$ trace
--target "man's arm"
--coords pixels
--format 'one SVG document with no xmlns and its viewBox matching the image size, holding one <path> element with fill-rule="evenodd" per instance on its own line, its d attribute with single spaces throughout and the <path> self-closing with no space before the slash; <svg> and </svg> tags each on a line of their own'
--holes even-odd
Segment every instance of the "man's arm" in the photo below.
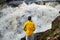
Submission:
<svg viewBox="0 0 60 40">
<path fill-rule="evenodd" d="M 33 31 L 37 30 L 36 29 L 35 24 L 33 24 Z"/>
<path fill-rule="evenodd" d="M 25 31 L 26 31 L 26 27 L 27 23 L 24 23 L 23 27 L 21 28 Z"/>
</svg>

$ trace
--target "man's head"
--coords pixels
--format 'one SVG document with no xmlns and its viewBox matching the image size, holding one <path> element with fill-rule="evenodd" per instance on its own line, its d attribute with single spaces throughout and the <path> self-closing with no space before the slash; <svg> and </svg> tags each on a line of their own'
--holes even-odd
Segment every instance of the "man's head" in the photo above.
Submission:
<svg viewBox="0 0 60 40">
<path fill-rule="evenodd" d="M 31 20 L 31 16 L 28 16 L 28 20 L 32 21 Z"/>
</svg>

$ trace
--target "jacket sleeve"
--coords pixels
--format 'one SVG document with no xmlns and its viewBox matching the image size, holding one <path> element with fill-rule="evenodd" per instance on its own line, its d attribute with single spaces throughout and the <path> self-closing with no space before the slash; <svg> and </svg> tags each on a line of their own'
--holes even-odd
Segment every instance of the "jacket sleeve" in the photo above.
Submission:
<svg viewBox="0 0 60 40">
<path fill-rule="evenodd" d="M 23 27 L 21 28 L 25 31 L 26 31 L 26 27 L 27 23 L 24 23 Z"/>
<path fill-rule="evenodd" d="M 37 30 L 36 29 L 35 24 L 33 24 L 33 31 Z"/>
</svg>

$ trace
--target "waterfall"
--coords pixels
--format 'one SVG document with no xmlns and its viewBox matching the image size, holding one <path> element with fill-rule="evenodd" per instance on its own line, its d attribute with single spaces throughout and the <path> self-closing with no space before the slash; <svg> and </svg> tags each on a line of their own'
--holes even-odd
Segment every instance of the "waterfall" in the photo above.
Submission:
<svg viewBox="0 0 60 40">
<path fill-rule="evenodd" d="M 60 15 L 58 10 L 55 8 L 48 6 L 43 5 L 39 5 L 32 3 L 34 4 L 27 5 L 24 3 L 22 4 L 18 7 L 12 8 L 14 7 L 9 7 L 5 8 L 0 11 L 0 39 L 3 40 L 19 40 L 26 35 L 25 34 L 25 33 L 22 29 L 24 23 L 27 19 L 30 14 L 32 17 L 32 21 L 35 23 L 36 27 L 36 31 L 33 33 L 43 32 L 47 30 L 51 29 L 52 22 L 56 17 Z M 1 15 L 2 15 L 2 16 L 1 17 Z"/>
</svg>

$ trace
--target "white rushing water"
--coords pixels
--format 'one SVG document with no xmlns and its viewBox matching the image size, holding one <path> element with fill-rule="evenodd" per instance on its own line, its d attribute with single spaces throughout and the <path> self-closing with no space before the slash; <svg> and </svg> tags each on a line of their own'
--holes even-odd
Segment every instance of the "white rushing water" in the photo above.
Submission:
<svg viewBox="0 0 60 40">
<path fill-rule="evenodd" d="M 54 7 L 59 10 L 60 10 L 60 4 L 59 4 Z"/>
<path fill-rule="evenodd" d="M 58 15 L 59 17 L 59 10 L 56 9 L 52 7 L 48 6 L 40 5 L 34 4 L 26 5 L 24 2 L 21 6 L 20 4 L 20 7 L 13 8 L 11 7 L 6 8 L 0 11 L 0 40 L 19 40 L 26 35 L 25 34 L 25 33 L 22 29 L 24 23 L 27 19 L 30 14 L 32 16 L 32 20 L 35 24 L 36 25 L 36 29 L 35 33 L 42 32 L 47 31 L 45 30 L 51 29 L 52 22 Z"/>
</svg>

